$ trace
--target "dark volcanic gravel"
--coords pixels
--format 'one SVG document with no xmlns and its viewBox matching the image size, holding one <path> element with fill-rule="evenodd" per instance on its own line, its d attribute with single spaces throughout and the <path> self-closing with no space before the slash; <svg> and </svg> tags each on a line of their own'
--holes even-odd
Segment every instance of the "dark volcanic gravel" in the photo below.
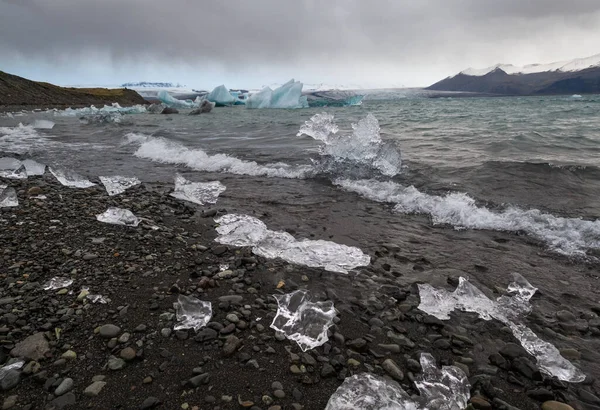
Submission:
<svg viewBox="0 0 600 410">
<path fill-rule="evenodd" d="M 215 243 L 214 216 L 227 210 L 190 206 L 168 196 L 170 187 L 140 185 L 117 197 L 108 197 L 101 186 L 85 189 L 62 188 L 49 174 L 22 181 L 2 180 L 17 190 L 20 207 L 0 210 L 0 364 L 10 363 L 14 356 L 25 357 L 25 365 L 2 379 L 3 408 L 30 409 L 151 409 L 321 409 L 346 376 L 367 371 L 395 378 L 409 393 L 418 393 L 411 382 L 420 371 L 419 353 L 431 352 L 440 365 L 456 364 L 468 373 L 472 386 L 470 407 L 477 409 L 540 409 L 569 409 L 553 401 L 568 403 L 575 409 L 600 409 L 599 386 L 590 370 L 600 359 L 598 350 L 569 348 L 561 352 L 590 375 L 584 383 L 572 384 L 542 378 L 533 360 L 498 322 L 481 320 L 467 313 L 454 314 L 451 320 L 442 322 L 419 311 L 416 285 L 397 285 L 394 269 L 367 267 L 345 276 L 257 257 L 248 248 L 231 248 Z M 339 313 L 327 344 L 305 353 L 294 343 L 278 335 L 269 327 L 278 307 L 272 295 L 300 288 L 310 289 L 317 299 L 332 299 Z M 596 338 L 600 332 L 597 311 L 585 317 L 575 317 L 566 309 L 550 321 L 532 314 L 530 326 L 555 344 L 578 338 Z M 174 303 L 180 293 L 212 302 L 213 317 L 207 328 L 174 332 Z M 145 220 L 136 228 L 99 223 L 94 217 L 110 206 L 126 208 Z M 57 275 L 75 280 L 66 290 L 43 290 L 42 285 Z M 394 246 L 382 247 L 372 259 L 403 260 Z M 93 303 L 80 293 L 83 286 L 109 300 L 107 304 Z M 457 276 L 450 273 L 439 281 L 455 287 Z M 343 297 L 325 282 L 338 281 Z M 47 195 L 45 200 L 30 198 L 32 193 Z"/>
</svg>

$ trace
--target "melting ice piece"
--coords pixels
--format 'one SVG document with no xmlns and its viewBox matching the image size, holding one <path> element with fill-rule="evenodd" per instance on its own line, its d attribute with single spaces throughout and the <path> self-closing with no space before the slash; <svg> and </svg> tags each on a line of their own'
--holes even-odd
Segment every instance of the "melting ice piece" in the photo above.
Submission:
<svg viewBox="0 0 600 410">
<path fill-rule="evenodd" d="M 44 284 L 43 287 L 44 290 L 50 290 L 61 289 L 69 287 L 73 282 L 73 280 L 69 278 L 59 277 L 54 277 Z"/>
<path fill-rule="evenodd" d="M 211 91 L 206 97 L 207 100 L 216 104 L 216 106 L 231 106 L 236 102 L 237 98 L 233 96 L 230 92 L 224 85 L 220 85 Z"/>
<path fill-rule="evenodd" d="M 298 241 L 293 236 L 286 232 L 272 231 L 267 229 L 266 225 L 258 219 L 247 215 L 228 214 L 214 220 L 221 225 L 215 230 L 220 234 L 215 240 L 219 243 L 236 246 L 253 246 L 253 253 L 268 258 L 280 258 L 292 263 L 314 267 L 322 267 L 329 271 L 344 273 L 358 266 L 367 266 L 370 262 L 370 257 L 357 248 L 322 240 L 315 241 L 306 239 Z"/>
<path fill-rule="evenodd" d="M 366 166 L 376 170 L 386 176 L 395 176 L 401 171 L 401 157 L 400 152 L 393 143 L 385 142 L 381 139 L 379 123 L 375 117 L 369 113 L 366 118 L 362 119 L 356 124 L 352 124 L 353 131 L 352 135 L 343 135 L 337 134 L 338 128 L 333 121 L 333 116 L 325 113 L 315 115 L 301 127 L 297 135 L 307 135 L 324 142 L 320 149 L 320 154 L 331 159 L 331 165 L 324 161 L 323 165 L 335 171 L 345 166 L 351 170 L 357 166 Z"/>
<path fill-rule="evenodd" d="M 141 183 L 139 179 L 135 177 L 113 176 L 100 176 L 99 178 L 103 185 L 104 185 L 109 196 L 117 195 L 124 192 L 128 189 L 132 187 Z"/>
<path fill-rule="evenodd" d="M 9 207 L 17 207 L 19 203 L 18 200 L 16 190 L 12 187 L 8 187 L 5 185 L 0 185 L 0 208 Z"/>
<path fill-rule="evenodd" d="M 28 176 L 35 176 L 44 175 L 46 168 L 46 166 L 34 160 L 28 159 L 27 159 L 22 162 L 26 170 Z"/>
<path fill-rule="evenodd" d="M 74 172 L 70 171 L 55 169 L 50 167 L 49 170 L 63 186 L 71 187 L 76 188 L 86 188 L 96 185 L 84 177 Z"/>
<path fill-rule="evenodd" d="M 120 225 L 129 226 L 135 227 L 139 225 L 140 219 L 135 216 L 130 210 L 120 208 L 112 207 L 107 209 L 104 213 L 96 215 L 96 219 L 101 222 L 112 224 Z"/>
<path fill-rule="evenodd" d="M 216 203 L 219 195 L 227 189 L 221 182 L 217 181 L 207 182 L 209 183 L 193 182 L 189 181 L 179 174 L 177 174 L 175 178 L 175 189 L 170 195 L 176 198 L 202 205 L 207 203 L 212 204 Z"/>
<path fill-rule="evenodd" d="M 470 397 L 470 385 L 464 371 L 454 366 L 443 366 L 440 370 L 436 367 L 434 358 L 430 354 L 422 353 L 420 360 L 423 372 L 414 383 L 421 394 L 413 399 L 397 382 L 368 373 L 360 373 L 345 379 L 342 384 L 329 399 L 325 410 L 461 410 L 465 408 Z"/>
<path fill-rule="evenodd" d="M 307 351 L 323 344 L 328 341 L 327 332 L 332 325 L 336 312 L 332 301 L 326 301 L 312 302 L 312 295 L 307 290 L 298 290 L 291 293 L 283 295 L 273 295 L 278 304 L 278 311 L 270 327 L 284 334 L 287 338 L 296 342 L 303 351 Z"/>
<path fill-rule="evenodd" d="M 34 129 L 51 129 L 54 127 L 55 123 L 51 121 L 48 120 L 38 119 L 32 125 Z"/>
<path fill-rule="evenodd" d="M 13 170 L 1 170 L 0 173 L 0 177 L 6 178 L 9 179 L 27 179 L 28 175 L 25 166 L 21 164 L 20 166 Z"/>
<path fill-rule="evenodd" d="M 274 90 L 267 87 L 257 93 L 252 94 L 247 100 L 246 104 L 247 108 L 274 108 L 285 109 L 308 108 L 307 96 L 302 96 L 303 83 L 297 82 L 292 79 L 290 81 L 279 87 Z"/>
<path fill-rule="evenodd" d="M 175 98 L 169 94 L 166 90 L 162 90 L 157 93 L 157 98 L 164 104 L 168 107 L 179 108 L 192 108 L 196 107 L 196 104 L 190 100 L 182 100 Z"/>
<path fill-rule="evenodd" d="M 93 303 L 97 303 L 106 304 L 108 303 L 107 299 L 103 296 L 99 294 L 89 294 L 85 296 L 88 299 Z"/>
<path fill-rule="evenodd" d="M 520 275 L 515 273 L 514 280 L 508 287 L 508 291 L 515 294 L 511 296 L 501 296 L 495 301 L 490 299 L 466 279 L 461 277 L 455 291 L 451 293 L 443 289 L 436 289 L 428 284 L 418 284 L 420 299 L 419 309 L 441 320 L 448 320 L 453 309 L 476 313 L 484 320 L 496 319 L 508 326 L 515 337 L 525 349 L 529 353 L 536 358 L 538 367 L 542 372 L 568 382 L 581 382 L 586 379 L 583 372 L 562 356 L 556 346 L 542 340 L 521 321 L 532 310 L 529 300 L 537 289 L 532 286 L 527 280 Z"/>
<path fill-rule="evenodd" d="M 186 329 L 193 329 L 197 331 L 208 323 L 212 317 L 212 308 L 211 303 L 207 301 L 203 301 L 191 296 L 179 295 L 177 302 L 173 304 L 176 311 L 176 317 L 178 321 L 174 328 L 175 330 Z"/>
</svg>

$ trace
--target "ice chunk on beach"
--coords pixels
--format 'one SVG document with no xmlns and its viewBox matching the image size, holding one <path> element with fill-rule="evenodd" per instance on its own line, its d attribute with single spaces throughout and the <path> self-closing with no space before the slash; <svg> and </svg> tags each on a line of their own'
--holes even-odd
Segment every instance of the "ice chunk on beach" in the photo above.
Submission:
<svg viewBox="0 0 600 410">
<path fill-rule="evenodd" d="M 231 106 L 236 102 L 237 98 L 232 95 L 228 89 L 224 85 L 220 85 L 212 90 L 206 97 L 206 101 L 207 100 L 216 104 L 216 106 Z"/>
<path fill-rule="evenodd" d="M 201 328 L 206 326 L 212 317 L 212 307 L 211 302 L 201 300 L 191 296 L 179 295 L 177 301 L 173 305 L 176 311 L 177 322 L 174 328 L 175 330 L 186 329 L 193 329 L 197 331 Z"/>
<path fill-rule="evenodd" d="M 139 179 L 135 177 L 113 176 L 100 176 L 99 178 L 102 184 L 104 185 L 109 196 L 114 196 L 120 194 L 124 192 L 128 189 L 142 183 Z"/>
<path fill-rule="evenodd" d="M 34 160 L 28 159 L 25 160 L 21 162 L 24 166 L 26 170 L 27 175 L 30 176 L 36 176 L 45 175 L 46 165 L 40 163 Z"/>
<path fill-rule="evenodd" d="M 14 170 L 20 167 L 22 163 L 21 162 L 21 161 L 15 158 L 9 157 L 1 157 L 0 160 L 0 170 Z"/>
<path fill-rule="evenodd" d="M 288 339 L 296 342 L 304 352 L 322 345 L 328 340 L 327 331 L 333 324 L 333 319 L 337 315 L 332 301 L 324 301 L 312 302 L 312 297 L 311 293 L 305 290 L 298 290 L 291 293 L 280 295 L 273 295 L 278 304 L 278 309 L 275 317 L 270 327 L 284 334 Z"/>
<path fill-rule="evenodd" d="M 585 375 L 569 361 L 560 355 L 559 350 L 553 345 L 540 339 L 537 335 L 522 322 L 523 318 L 531 311 L 530 299 L 537 289 L 532 286 L 522 275 L 514 274 L 514 281 L 509 285 L 508 290 L 513 296 L 501 296 L 495 301 L 491 300 L 465 278 L 461 277 L 455 292 L 449 292 L 444 289 L 436 289 L 428 284 L 418 284 L 420 299 L 419 309 L 441 320 L 448 320 L 453 309 L 476 313 L 484 320 L 496 319 L 503 323 L 510 328 L 515 338 L 519 341 L 526 351 L 536 358 L 538 368 L 544 373 L 562 380 L 570 382 L 580 382 L 585 380 Z"/>
<path fill-rule="evenodd" d="M 215 220 L 219 225 L 216 230 L 219 235 L 215 240 L 219 243 L 236 246 L 252 246 L 253 253 L 268 258 L 280 258 L 289 262 L 310 267 L 321 267 L 329 271 L 345 273 L 349 270 L 359 266 L 367 266 L 370 262 L 370 257 L 357 248 L 322 240 L 297 240 L 287 232 L 273 231 L 269 230 L 263 222 L 258 219 L 248 215 L 234 214 L 227 214 Z"/>
<path fill-rule="evenodd" d="M 27 179 L 28 175 L 25 166 L 21 164 L 17 169 L 11 170 L 4 170 L 0 171 L 0 177 L 1 177 L 9 179 Z"/>
<path fill-rule="evenodd" d="M 420 361 L 423 371 L 415 381 L 415 385 L 420 392 L 419 396 L 412 397 L 395 381 L 367 373 L 362 373 L 346 378 L 342 384 L 329 399 L 325 410 L 463 410 L 467 405 L 470 395 L 470 385 L 464 372 L 456 366 L 443 366 L 440 370 L 436 365 L 433 356 L 427 353 L 421 353 Z"/>
<path fill-rule="evenodd" d="M 272 108 L 285 109 L 308 108 L 308 104 L 307 97 L 302 95 L 303 84 L 301 82 L 297 82 L 292 79 L 274 90 L 267 87 L 257 93 L 250 95 L 246 102 L 246 108 Z"/>
<path fill-rule="evenodd" d="M 226 188 L 220 181 L 214 181 L 205 183 L 199 182 L 192 182 L 186 179 L 178 173 L 175 178 L 175 189 L 170 195 L 175 198 L 201 205 L 208 204 L 215 204 L 220 194 L 226 190 Z"/>
<path fill-rule="evenodd" d="M 0 185 L 0 208 L 11 207 L 17 207 L 19 204 L 16 191 L 13 187 L 8 187 L 5 185 Z"/>
<path fill-rule="evenodd" d="M 43 289 L 46 290 L 50 290 L 61 289 L 69 287 L 73 282 L 74 281 L 70 278 L 58 277 L 54 277 L 51 279 L 43 285 Z"/>
<path fill-rule="evenodd" d="M 75 188 L 88 188 L 92 186 L 96 185 L 82 176 L 74 172 L 65 170 L 55 169 L 50 166 L 49 170 L 63 186 Z"/>
<path fill-rule="evenodd" d="M 49 120 L 39 119 L 32 124 L 32 125 L 34 129 L 52 129 L 55 125 L 55 123 Z"/>
<path fill-rule="evenodd" d="M 140 219 L 135 216 L 130 210 L 114 207 L 112 207 L 107 209 L 104 213 L 96 215 L 96 219 L 101 222 L 112 224 L 120 225 L 129 226 L 135 227 L 139 225 Z"/>
</svg>

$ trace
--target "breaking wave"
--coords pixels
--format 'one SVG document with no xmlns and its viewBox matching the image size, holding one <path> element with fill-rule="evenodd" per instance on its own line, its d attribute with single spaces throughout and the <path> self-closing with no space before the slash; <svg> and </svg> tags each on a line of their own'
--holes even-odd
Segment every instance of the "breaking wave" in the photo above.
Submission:
<svg viewBox="0 0 600 410">
<path fill-rule="evenodd" d="M 425 214 L 431 217 L 433 224 L 449 224 L 458 229 L 472 229 L 506 231 L 522 231 L 533 237 L 546 243 L 550 249 L 565 255 L 585 255 L 586 249 L 600 249 L 600 220 L 591 221 L 578 218 L 569 218 L 559 217 L 534 209 L 526 210 L 511 206 L 499 211 L 493 211 L 485 207 L 477 206 L 474 199 L 464 193 L 449 193 L 443 196 L 431 195 L 421 192 L 413 186 L 406 187 L 390 181 L 336 179 L 334 184 L 371 200 L 395 204 L 395 212 Z"/>
</svg>

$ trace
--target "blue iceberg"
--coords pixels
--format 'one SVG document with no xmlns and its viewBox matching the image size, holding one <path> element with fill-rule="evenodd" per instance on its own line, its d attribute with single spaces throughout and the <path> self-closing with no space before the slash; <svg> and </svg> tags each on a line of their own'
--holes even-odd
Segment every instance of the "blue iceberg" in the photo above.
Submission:
<svg viewBox="0 0 600 410">
<path fill-rule="evenodd" d="M 238 98 L 233 96 L 230 92 L 224 85 L 220 85 L 211 91 L 206 97 L 207 100 L 216 104 L 216 106 L 230 106 L 235 104 Z"/>
<path fill-rule="evenodd" d="M 308 104 L 307 97 L 302 95 L 303 82 L 297 82 L 293 79 L 273 91 L 268 87 L 266 87 L 258 93 L 253 94 L 247 99 L 246 106 L 249 108 L 276 108 L 285 109 L 308 108 Z"/>
</svg>

